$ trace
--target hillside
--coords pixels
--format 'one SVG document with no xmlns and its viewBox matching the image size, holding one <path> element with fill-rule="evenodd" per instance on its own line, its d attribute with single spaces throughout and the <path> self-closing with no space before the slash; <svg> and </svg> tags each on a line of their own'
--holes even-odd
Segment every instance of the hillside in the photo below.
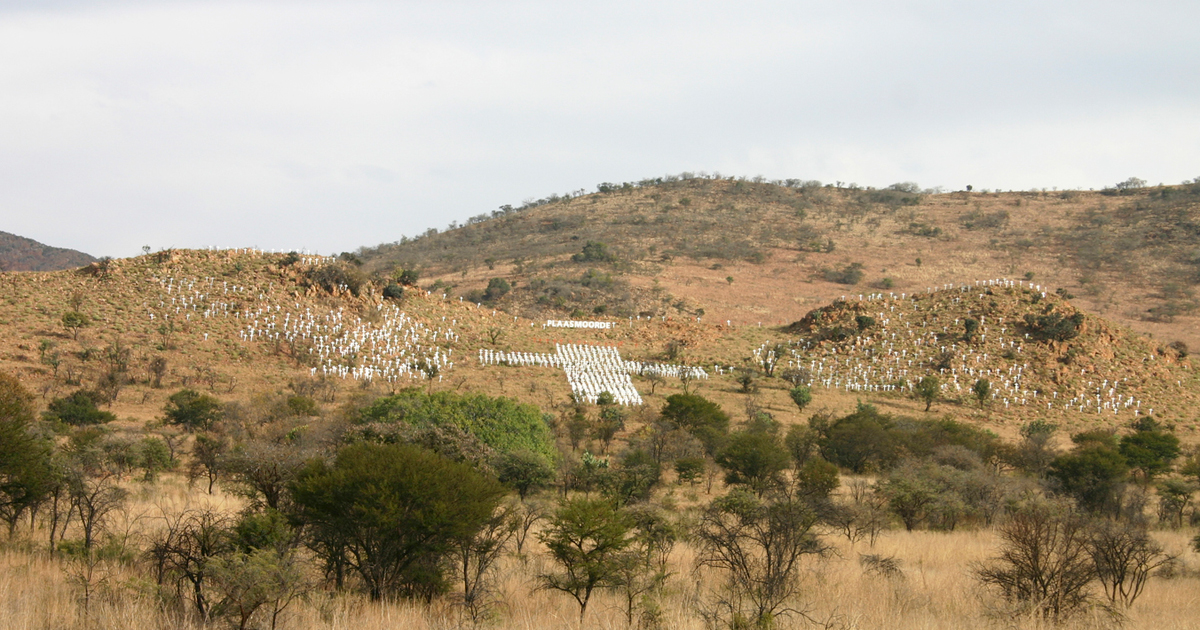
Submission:
<svg viewBox="0 0 1200 630">
<path fill-rule="evenodd" d="M 572 384 L 580 368 L 602 383 L 628 382 L 644 400 L 638 415 L 659 409 L 668 394 L 697 389 L 738 416 L 763 409 L 787 424 L 804 419 L 786 394 L 791 384 L 780 378 L 787 367 L 805 368 L 801 379 L 814 385 L 814 408 L 839 413 L 867 401 L 904 415 L 924 415 L 923 404 L 912 395 L 911 385 L 927 374 L 940 375 L 943 393 L 930 412 L 971 418 L 1006 434 L 1033 417 L 1048 417 L 1066 427 L 1117 426 L 1149 412 L 1181 426 L 1181 437 L 1194 440 L 1196 373 L 1184 354 L 1096 316 L 1079 313 L 1069 301 L 1016 282 L 944 289 L 920 294 L 883 293 L 841 300 L 809 313 L 790 327 L 742 325 L 680 315 L 591 316 L 608 328 L 563 328 L 413 287 L 402 288 L 381 277 L 368 277 L 353 262 L 233 250 L 225 251 L 169 251 L 67 272 L 0 274 L 0 370 L 17 376 L 45 402 L 82 387 L 105 392 L 112 410 L 132 428 L 158 417 L 167 396 L 183 387 L 202 389 L 226 401 L 251 401 L 300 392 L 332 411 L 354 399 L 414 386 L 434 390 L 477 391 L 533 403 L 555 416 L 570 414 Z M 1037 318 L 1055 312 L 1076 323 L 1073 334 L 1040 342 Z M 969 393 L 977 378 L 989 378 L 997 395 L 981 408 Z M 556 358 L 609 353 L 622 365 L 600 358 L 576 364 L 566 374 Z M 970 316 L 981 321 L 975 339 L 964 341 L 960 322 Z M 688 383 L 678 379 L 676 366 L 700 367 L 705 375 Z M 64 326 L 67 312 L 83 313 L 84 326 Z M 756 374 L 749 389 L 741 380 L 748 369 Z M 778 357 L 764 364 L 764 352 Z"/>
<path fill-rule="evenodd" d="M 48 246 L 33 240 L 5 232 L 0 232 L 0 271 L 53 271 L 80 267 L 96 261 L 94 257 L 79 251 Z"/>
<path fill-rule="evenodd" d="M 905 292 L 984 278 L 1022 278 L 1068 292 L 1076 306 L 1167 342 L 1200 343 L 1195 288 L 1200 276 L 1200 184 L 1141 188 L 1125 185 L 1097 192 L 1067 191 L 921 193 L 914 185 L 898 185 L 885 190 L 822 186 L 815 182 L 769 182 L 683 176 L 599 187 L 604 192 L 551 197 L 472 218 L 468 224 L 358 251 L 368 268 L 387 273 L 396 268 L 419 269 L 423 284 L 456 296 L 480 298 L 490 278 L 503 278 L 514 290 L 494 302 L 500 308 L 530 317 L 584 316 L 599 310 L 613 316 L 683 314 L 742 324 L 786 324 L 841 296 L 881 290 Z M 582 249 L 590 240 L 606 245 L 588 256 Z"/>
</svg>

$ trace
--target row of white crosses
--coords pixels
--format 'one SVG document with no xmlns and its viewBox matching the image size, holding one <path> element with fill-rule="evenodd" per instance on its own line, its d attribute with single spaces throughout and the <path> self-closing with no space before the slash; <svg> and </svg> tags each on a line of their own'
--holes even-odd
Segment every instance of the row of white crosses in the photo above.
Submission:
<svg viewBox="0 0 1200 630">
<path fill-rule="evenodd" d="M 590 329 L 610 329 L 614 326 L 612 322 L 598 321 L 564 320 L 547 320 L 542 329 L 549 327 L 552 328 L 567 328 Z"/>
<path fill-rule="evenodd" d="M 458 340 L 454 321 L 433 326 L 412 317 L 390 304 L 376 306 L 376 316 L 369 321 L 347 316 L 343 309 L 315 311 L 298 303 L 284 304 L 275 302 L 273 281 L 266 288 L 241 286 L 212 278 L 151 278 L 163 292 L 156 312 L 152 307 L 148 315 L 151 320 L 182 316 L 189 321 L 194 313 L 206 319 L 217 317 L 239 319 L 242 325 L 237 337 L 246 342 L 270 342 L 289 345 L 294 353 L 310 352 L 320 363 L 311 370 L 311 374 L 370 381 L 379 378 L 392 383 L 402 379 L 439 379 L 453 367 L 453 346 Z M 324 257 L 312 257 L 313 264 L 325 262 Z"/>
<path fill-rule="evenodd" d="M 559 368 L 564 370 L 573 393 L 583 401 L 595 403 L 601 393 L 607 392 L 613 395 L 616 402 L 623 405 L 640 405 L 643 401 L 630 379 L 630 374 L 665 376 L 694 379 L 708 377 L 703 368 L 622 360 L 617 347 L 568 344 L 556 344 L 555 354 L 497 351 L 483 348 L 478 352 L 481 365 L 533 366 Z"/>
<path fill-rule="evenodd" d="M 793 345 L 787 360 L 789 367 L 807 367 L 814 385 L 854 392 L 910 392 L 923 375 L 931 372 L 930 364 L 947 350 L 953 358 L 949 366 L 938 369 L 943 393 L 969 394 L 976 380 L 987 379 L 991 385 L 991 399 L 1005 406 L 1037 406 L 1047 410 L 1059 409 L 1095 413 L 1141 413 L 1141 401 L 1127 393 L 1129 377 L 1087 381 L 1087 386 L 1072 393 L 1034 391 L 1025 384 L 1028 363 L 1003 365 L 998 355 L 1021 352 L 1029 335 L 1021 335 L 1001 318 L 979 317 L 978 345 L 949 342 L 938 337 L 961 337 L 964 320 L 957 318 L 939 327 L 937 314 L 914 319 L 910 315 L 922 307 L 916 296 L 877 293 L 858 296 L 861 301 L 877 304 L 879 309 L 873 313 L 875 325 L 861 334 L 839 343 L 825 344 L 811 341 Z M 950 284 L 927 289 L 926 294 L 956 291 L 964 295 L 952 297 L 955 304 L 974 297 L 979 288 L 986 290 L 977 297 L 985 299 L 987 289 L 1031 290 L 1045 296 L 1044 287 L 1021 281 L 998 279 L 959 285 Z M 755 351 L 755 361 L 772 360 L 773 344 L 766 344 Z M 1154 361 L 1157 355 L 1149 354 L 1145 361 Z"/>
</svg>

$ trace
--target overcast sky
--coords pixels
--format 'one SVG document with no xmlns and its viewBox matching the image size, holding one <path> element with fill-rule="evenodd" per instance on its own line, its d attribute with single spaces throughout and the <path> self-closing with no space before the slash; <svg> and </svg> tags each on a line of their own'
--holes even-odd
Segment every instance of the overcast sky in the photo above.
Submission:
<svg viewBox="0 0 1200 630">
<path fill-rule="evenodd" d="M 131 256 L 142 248 L 240 246 L 334 252 L 390 241 L 531 198 L 684 171 L 887 185 L 902 180 L 955 189 L 1099 188 L 1134 176 L 1171 185 L 1200 175 L 1200 2 L 940 1 L 543 2 L 155 1 L 0 0 L 0 229 L 95 255 Z"/>
</svg>

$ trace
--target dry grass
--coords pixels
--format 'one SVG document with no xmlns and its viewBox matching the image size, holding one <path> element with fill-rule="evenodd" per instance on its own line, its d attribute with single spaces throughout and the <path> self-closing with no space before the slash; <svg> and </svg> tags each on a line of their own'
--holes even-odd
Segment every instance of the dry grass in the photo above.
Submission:
<svg viewBox="0 0 1200 630">
<path fill-rule="evenodd" d="M 1038 629 L 1045 626 L 1039 620 L 1015 616 L 972 579 L 971 566 L 995 554 L 999 542 L 991 530 L 938 532 L 886 530 L 872 548 L 863 540 L 852 546 L 832 532 L 823 535 L 834 551 L 824 558 L 806 561 L 801 599 L 793 604 L 809 617 L 833 628 L 885 628 L 898 630 L 978 628 Z M 67 575 L 64 564 L 40 551 L 45 544 L 24 530 L 0 552 L 0 628 L 7 630 L 146 630 L 162 628 L 225 627 L 220 620 L 200 625 L 156 599 L 144 573 L 135 566 L 112 567 L 85 615 L 79 599 L 79 590 Z M 613 592 L 596 595 L 582 626 L 578 621 L 578 608 L 568 596 L 535 588 L 537 575 L 550 569 L 548 557 L 536 543 L 523 557 L 504 557 L 497 573 L 496 604 L 484 627 L 530 630 L 573 628 L 627 629 L 622 601 Z M 299 630 L 382 630 L 396 628 L 438 630 L 473 626 L 450 596 L 429 605 L 410 602 L 375 603 L 358 594 L 335 593 L 318 587 L 284 613 L 280 627 Z M 1174 577 L 1153 577 L 1121 627 L 1131 630 L 1191 630 L 1200 616 L 1200 559 L 1188 544 L 1192 531 L 1160 531 L 1153 533 L 1166 550 L 1179 558 Z M 721 588 L 720 575 L 695 569 L 696 550 L 684 543 L 676 547 L 671 559 L 672 574 L 659 600 L 658 628 L 700 630 L 706 627 L 699 612 L 711 607 Z M 168 477 L 155 487 L 144 487 L 125 513 L 128 518 L 139 518 L 132 528 L 140 533 L 152 528 L 157 510 L 204 502 L 233 511 L 242 505 L 235 497 L 219 494 L 213 497 L 189 489 L 179 480 Z M 863 569 L 859 554 L 876 554 L 897 559 L 902 575 L 888 577 Z M 1097 609 L 1071 622 L 1067 628 L 1116 627 L 1106 614 Z M 804 618 L 794 615 L 781 619 L 781 627 L 808 627 Z"/>
</svg>

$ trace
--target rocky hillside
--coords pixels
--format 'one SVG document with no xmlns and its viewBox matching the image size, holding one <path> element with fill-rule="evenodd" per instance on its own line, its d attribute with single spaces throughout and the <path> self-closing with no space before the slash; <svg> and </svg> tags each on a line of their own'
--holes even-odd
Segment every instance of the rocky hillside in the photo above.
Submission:
<svg viewBox="0 0 1200 630">
<path fill-rule="evenodd" d="M 1200 345 L 1195 288 L 1200 278 L 1200 184 L 1141 188 L 1127 183 L 1102 191 L 953 192 L 935 194 L 905 183 L 880 190 L 831 186 L 801 181 L 774 182 L 682 176 L 619 185 L 602 184 L 598 193 L 555 196 L 478 216 L 461 226 L 359 251 L 368 269 L 390 274 L 399 269 L 416 269 L 427 287 L 531 317 L 580 316 L 598 313 L 623 317 L 674 314 L 747 324 L 786 324 L 839 297 L 882 290 L 911 293 L 946 284 L 1001 277 L 1025 279 L 1069 293 L 1078 307 L 1167 341 Z"/>
<path fill-rule="evenodd" d="M 0 271 L 53 271 L 80 267 L 96 261 L 94 257 L 79 251 L 48 246 L 33 240 L 5 232 L 0 232 Z"/>
</svg>

